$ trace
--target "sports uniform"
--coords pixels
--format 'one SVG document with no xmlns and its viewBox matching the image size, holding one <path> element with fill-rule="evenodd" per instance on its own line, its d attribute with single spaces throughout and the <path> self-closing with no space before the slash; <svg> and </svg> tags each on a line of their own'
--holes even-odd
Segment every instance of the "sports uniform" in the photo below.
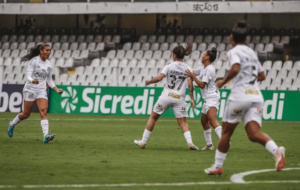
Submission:
<svg viewBox="0 0 300 190">
<path fill-rule="evenodd" d="M 187 78 L 185 75 L 185 70 L 190 69 L 188 70 L 192 70 L 188 65 L 183 62 L 175 61 L 164 67 L 161 73 L 165 74 L 167 81 L 167 82 L 164 87 L 164 89 L 161 95 L 155 105 L 153 109 L 154 112 L 160 115 L 162 114 L 171 106 L 176 117 L 177 118 L 179 118 L 188 117 L 186 109 L 185 96 L 187 85 Z"/>
<path fill-rule="evenodd" d="M 27 101 L 34 101 L 39 98 L 49 99 L 47 97 L 46 87 L 46 83 L 52 88 L 56 87 L 52 80 L 52 65 L 50 61 L 46 59 L 44 62 L 40 57 L 41 56 L 36 56 L 30 60 L 27 70 L 27 80 L 23 89 L 24 100 Z M 40 84 L 34 84 L 31 82 L 35 79 L 38 79 L 39 83 Z"/>
<path fill-rule="evenodd" d="M 237 45 L 227 53 L 227 55 L 231 65 L 238 64 L 240 65 L 240 70 L 236 76 L 232 79 L 233 87 L 224 111 L 223 122 L 234 123 L 238 123 L 243 119 L 245 127 L 249 121 L 255 121 L 261 126 L 263 104 L 264 102 L 261 92 L 257 83 L 257 79 L 258 73 L 264 72 L 256 54 L 252 49 L 245 45 Z"/>
<path fill-rule="evenodd" d="M 214 66 L 210 64 L 206 67 L 198 67 L 200 68 L 194 70 L 195 75 L 196 75 L 201 82 L 205 82 L 206 84 L 204 88 L 202 89 L 201 87 L 201 93 L 203 98 L 205 102 L 202 107 L 202 113 L 207 114 L 208 110 L 212 107 L 215 107 L 218 111 L 219 107 L 220 94 L 216 86 L 216 82 L 215 84 L 216 78 L 216 72 Z"/>
</svg>

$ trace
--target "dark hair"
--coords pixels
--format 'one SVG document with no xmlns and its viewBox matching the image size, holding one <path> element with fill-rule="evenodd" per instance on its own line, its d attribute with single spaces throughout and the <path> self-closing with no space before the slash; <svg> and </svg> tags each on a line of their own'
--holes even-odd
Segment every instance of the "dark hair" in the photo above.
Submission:
<svg viewBox="0 0 300 190">
<path fill-rule="evenodd" d="M 190 44 L 185 48 L 181 45 L 179 45 L 173 49 L 173 54 L 175 54 L 178 59 L 182 59 L 185 57 L 183 56 L 188 56 L 192 51 L 193 44 L 192 43 Z"/>
<path fill-rule="evenodd" d="M 217 54 L 217 50 L 214 46 L 212 49 L 207 51 L 207 55 L 208 55 L 211 62 L 214 62 L 216 58 Z"/>
<path fill-rule="evenodd" d="M 29 53 L 21 58 L 21 61 L 28 61 L 32 59 L 34 57 L 40 55 L 40 50 L 42 50 L 47 46 L 51 47 L 50 46 L 49 44 L 39 44 L 35 46 L 31 48 L 30 47 Z"/>
<path fill-rule="evenodd" d="M 244 43 L 248 33 L 248 28 L 249 24 L 245 20 L 241 20 L 236 24 L 235 24 L 233 28 L 231 33 L 233 36 L 234 42 L 239 43 Z"/>
</svg>

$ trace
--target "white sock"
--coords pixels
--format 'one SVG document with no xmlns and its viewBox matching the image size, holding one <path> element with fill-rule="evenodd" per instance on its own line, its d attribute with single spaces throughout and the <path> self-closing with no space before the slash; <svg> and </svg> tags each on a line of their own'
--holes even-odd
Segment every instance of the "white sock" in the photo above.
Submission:
<svg viewBox="0 0 300 190">
<path fill-rule="evenodd" d="M 265 145 L 265 147 L 269 152 L 275 156 L 275 153 L 278 147 L 276 144 L 273 140 L 269 140 Z"/>
<path fill-rule="evenodd" d="M 20 120 L 18 115 L 13 119 L 14 120 L 10 122 L 10 125 L 14 127 L 16 125 L 22 121 L 23 120 Z"/>
<path fill-rule="evenodd" d="M 145 128 L 142 139 L 144 142 L 148 142 L 147 141 L 151 134 L 151 131 L 149 131 L 146 129 Z"/>
<path fill-rule="evenodd" d="M 221 168 L 222 168 L 224 161 L 226 157 L 227 153 L 221 153 L 217 148 L 215 156 L 215 161 L 214 166 L 216 169 Z"/>
<path fill-rule="evenodd" d="M 41 125 L 44 137 L 49 133 L 49 125 L 48 120 L 41 120 Z"/>
<path fill-rule="evenodd" d="M 190 131 L 186 131 L 184 134 L 184 136 L 188 144 L 192 143 L 192 139 Z"/>
<path fill-rule="evenodd" d="M 222 126 L 219 126 L 215 128 L 215 131 L 217 135 L 219 138 L 220 139 L 221 139 L 222 131 Z"/>
<path fill-rule="evenodd" d="M 212 144 L 211 129 L 207 129 L 209 130 L 204 130 L 204 135 L 206 142 L 207 145 L 212 145 Z"/>
</svg>

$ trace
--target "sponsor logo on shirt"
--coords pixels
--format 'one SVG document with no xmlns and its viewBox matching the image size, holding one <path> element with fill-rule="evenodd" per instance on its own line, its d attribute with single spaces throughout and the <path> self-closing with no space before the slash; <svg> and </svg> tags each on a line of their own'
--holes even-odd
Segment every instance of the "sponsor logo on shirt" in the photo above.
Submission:
<svg viewBox="0 0 300 190">
<path fill-rule="evenodd" d="M 181 95 L 179 94 L 177 94 L 173 92 L 169 92 L 168 95 L 170 97 L 176 99 L 180 99 L 181 97 Z"/>
<path fill-rule="evenodd" d="M 257 89 L 253 89 L 245 88 L 245 93 L 248 95 L 259 95 L 259 91 Z"/>
<path fill-rule="evenodd" d="M 34 75 L 34 77 L 46 78 L 45 74 L 43 73 L 35 72 Z"/>
</svg>

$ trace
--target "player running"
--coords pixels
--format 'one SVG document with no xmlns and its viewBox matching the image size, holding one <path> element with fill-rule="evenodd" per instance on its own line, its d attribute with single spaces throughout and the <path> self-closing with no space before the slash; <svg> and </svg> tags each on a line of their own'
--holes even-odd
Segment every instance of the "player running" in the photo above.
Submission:
<svg viewBox="0 0 300 190">
<path fill-rule="evenodd" d="M 212 48 L 212 50 L 207 50 L 202 57 L 202 62 L 205 66 L 200 67 L 193 72 L 186 70 L 187 76 L 193 79 L 201 89 L 201 93 L 205 102 L 202 107 L 201 121 L 204 131 L 204 135 L 206 142 L 206 146 L 200 150 L 213 150 L 214 148 L 212 142 L 211 132 L 210 125 L 215 129 L 215 131 L 219 138 L 221 138 L 222 131 L 222 127 L 220 125 L 217 120 L 217 115 L 219 104 L 220 98 L 220 94 L 216 86 L 216 71 L 212 63 L 216 58 L 217 51 L 216 48 Z"/>
<path fill-rule="evenodd" d="M 55 135 L 49 133 L 49 125 L 47 117 L 48 103 L 46 88 L 46 83 L 58 93 L 60 94 L 64 91 L 56 87 L 52 80 L 52 64 L 48 59 L 51 52 L 51 47 L 47 44 L 40 44 L 30 49 L 30 53 L 21 58 L 22 61 L 30 61 L 27 70 L 27 80 L 23 89 L 24 105 L 24 112 L 17 115 L 13 120 L 9 122 L 8 133 L 9 138 L 13 136 L 14 127 L 23 120 L 28 118 L 30 116 L 32 108 L 35 101 L 41 116 L 41 124 L 42 130 L 44 137 L 43 142 L 47 143 L 55 138 Z"/>
<path fill-rule="evenodd" d="M 145 148 L 148 139 L 154 127 L 155 123 L 162 114 L 170 107 L 172 107 L 178 123 L 181 128 L 188 145 L 191 150 L 200 150 L 193 143 L 189 127 L 186 121 L 187 114 L 186 107 L 185 98 L 185 94 L 187 86 L 188 86 L 191 99 L 191 107 L 194 108 L 195 107 L 193 93 L 193 88 L 192 79 L 185 77 L 185 70 L 192 70 L 187 64 L 183 62 L 183 58 L 191 53 L 192 49 L 192 43 L 186 49 L 180 45 L 173 49 L 173 60 L 175 61 L 164 67 L 160 75 L 151 80 L 145 80 L 146 85 L 159 82 L 165 77 L 167 77 L 167 82 L 161 95 L 156 103 L 154 107 L 143 134 L 142 140 L 134 140 L 134 143 L 141 147 L 141 148 Z"/>
<path fill-rule="evenodd" d="M 204 169 L 208 175 L 218 175 L 222 174 L 222 167 L 228 151 L 229 147 L 230 138 L 239 122 L 243 119 L 248 138 L 253 142 L 257 142 L 265 146 L 266 149 L 275 156 L 276 162 L 275 166 L 278 172 L 284 168 L 285 162 L 285 147 L 278 147 L 274 141 L 266 134 L 261 132 L 260 130 L 262 118 L 262 111 L 264 102 L 263 97 L 256 81 L 261 81 L 265 79 L 265 74 L 256 54 L 252 49 L 245 45 L 247 34 L 248 23 L 245 21 L 239 21 L 233 28 L 230 38 L 231 44 L 234 48 L 229 51 L 227 55 L 231 65 L 231 69 L 227 75 L 225 76 L 223 80 L 217 82 L 217 87 L 220 88 L 232 79 L 233 86 L 224 111 L 222 136 L 219 142 L 218 149 L 216 150 L 215 161 L 211 168 Z"/>
</svg>

